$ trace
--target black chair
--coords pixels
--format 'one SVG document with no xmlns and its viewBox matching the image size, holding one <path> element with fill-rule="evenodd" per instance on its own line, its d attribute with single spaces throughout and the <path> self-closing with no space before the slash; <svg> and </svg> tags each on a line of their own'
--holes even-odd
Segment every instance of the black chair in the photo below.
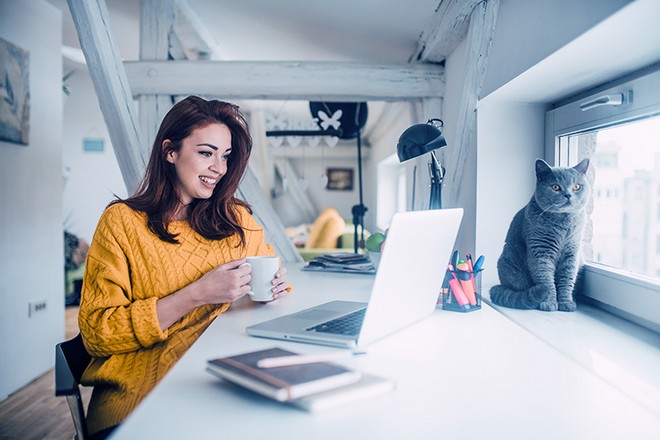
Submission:
<svg viewBox="0 0 660 440">
<path fill-rule="evenodd" d="M 77 336 L 70 340 L 63 342 L 57 344 L 55 350 L 56 354 L 55 363 L 55 395 L 66 397 L 73 420 L 76 432 L 76 440 L 84 440 L 88 438 L 87 428 L 84 408 L 79 387 L 79 381 L 84 371 L 91 361 L 91 357 L 87 352 L 83 344 L 82 338 L 79 333 Z"/>
</svg>

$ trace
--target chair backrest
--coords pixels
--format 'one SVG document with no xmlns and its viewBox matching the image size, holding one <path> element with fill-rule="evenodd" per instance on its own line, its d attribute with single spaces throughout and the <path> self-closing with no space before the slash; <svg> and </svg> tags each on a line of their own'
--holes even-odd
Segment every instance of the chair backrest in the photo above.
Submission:
<svg viewBox="0 0 660 440">
<path fill-rule="evenodd" d="M 345 221 L 335 208 L 328 207 L 321 212 L 312 225 L 305 247 L 306 249 L 315 248 L 335 248 L 337 245 L 337 240 L 343 232 L 345 227 Z"/>
<path fill-rule="evenodd" d="M 88 438 L 84 407 L 80 392 L 79 385 L 80 379 L 84 371 L 91 361 L 91 357 L 87 352 L 84 346 L 81 335 L 79 334 L 71 340 L 63 342 L 57 344 L 55 350 L 56 354 L 55 363 L 55 396 L 66 396 L 73 420 L 78 440 L 83 440 Z"/>
</svg>

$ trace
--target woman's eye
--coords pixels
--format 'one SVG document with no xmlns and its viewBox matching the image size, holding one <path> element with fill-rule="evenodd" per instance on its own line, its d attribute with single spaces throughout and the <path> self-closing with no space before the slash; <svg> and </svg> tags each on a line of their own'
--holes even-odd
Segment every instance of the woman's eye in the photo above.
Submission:
<svg viewBox="0 0 660 440">
<path fill-rule="evenodd" d="M 225 154 L 227 155 L 223 155 L 222 158 L 225 160 L 229 160 L 231 158 L 231 154 Z"/>
<path fill-rule="evenodd" d="M 579 184 L 574 184 L 573 186 L 573 190 L 575 191 L 579 191 L 581 189 L 581 185 Z"/>
<path fill-rule="evenodd" d="M 213 153 L 208 151 L 200 151 L 200 154 L 205 157 L 212 157 Z"/>
<path fill-rule="evenodd" d="M 554 191 L 558 191 L 560 190 L 560 186 L 557 184 L 553 184 L 552 186 L 551 184 L 551 189 Z"/>
</svg>

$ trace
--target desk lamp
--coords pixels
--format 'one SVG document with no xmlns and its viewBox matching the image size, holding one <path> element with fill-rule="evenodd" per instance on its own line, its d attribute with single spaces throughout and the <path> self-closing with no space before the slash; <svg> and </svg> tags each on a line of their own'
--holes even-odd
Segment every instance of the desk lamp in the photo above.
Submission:
<svg viewBox="0 0 660 440">
<path fill-rule="evenodd" d="M 429 209 L 438 209 L 442 208 L 441 197 L 442 184 L 446 170 L 440 164 L 435 154 L 435 150 L 445 147 L 447 143 L 442 133 L 443 121 L 439 119 L 430 119 L 426 124 L 416 124 L 410 127 L 403 132 L 398 140 L 397 149 L 398 157 L 400 162 L 404 162 L 430 152 L 431 158 L 428 164 L 430 179 L 430 192 Z"/>
</svg>

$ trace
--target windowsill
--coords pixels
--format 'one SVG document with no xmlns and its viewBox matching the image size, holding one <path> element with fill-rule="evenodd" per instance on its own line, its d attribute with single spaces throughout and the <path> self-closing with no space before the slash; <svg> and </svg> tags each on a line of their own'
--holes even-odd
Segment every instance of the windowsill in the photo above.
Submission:
<svg viewBox="0 0 660 440">
<path fill-rule="evenodd" d="M 578 309 L 575 313 L 555 312 L 550 313 L 537 310 L 518 310 L 493 305 L 486 290 L 483 300 L 505 316 L 564 355 L 586 368 L 604 380 L 656 414 L 660 416 L 660 375 L 657 370 L 660 363 L 660 334 L 654 332 L 589 304 L 582 302 L 578 304 Z"/>
</svg>

